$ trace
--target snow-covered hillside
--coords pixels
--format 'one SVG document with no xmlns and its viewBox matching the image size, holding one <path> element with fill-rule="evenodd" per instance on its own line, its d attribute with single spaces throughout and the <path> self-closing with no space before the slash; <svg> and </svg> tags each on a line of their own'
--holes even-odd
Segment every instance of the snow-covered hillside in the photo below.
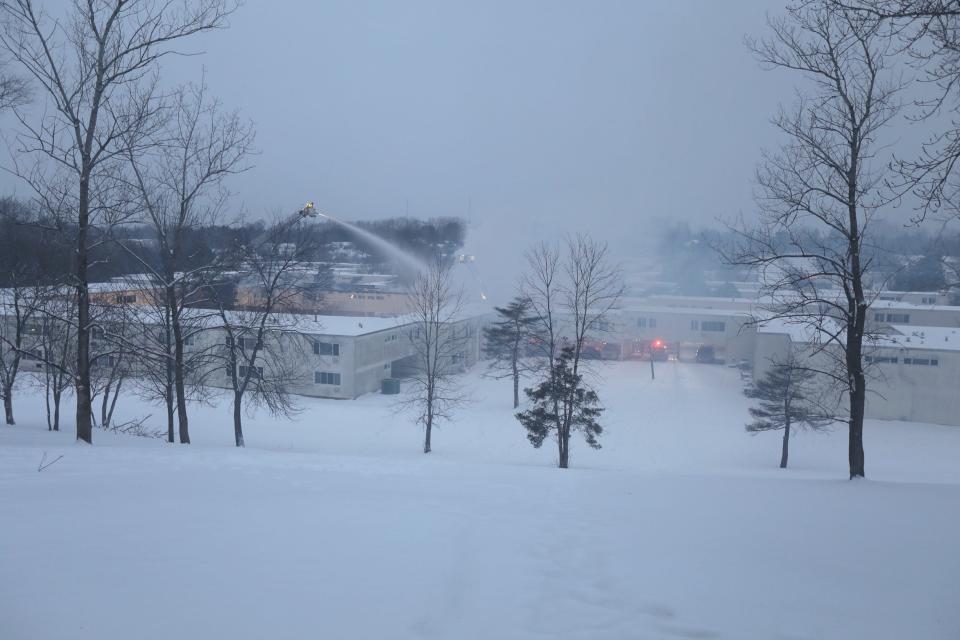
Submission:
<svg viewBox="0 0 960 640">
<path fill-rule="evenodd" d="M 735 369 L 660 362 L 653 382 L 646 363 L 616 363 L 600 369 L 605 432 L 599 452 L 575 442 L 569 471 L 556 470 L 553 443 L 532 450 L 510 410 L 510 382 L 468 377 L 475 403 L 433 435 L 434 453 L 419 454 L 421 434 L 383 395 L 352 401 L 302 400 L 303 412 L 291 423 L 257 414 L 246 421 L 247 449 L 234 449 L 228 404 L 193 411 L 193 446 L 96 432 L 94 446 L 76 445 L 70 432 L 47 433 L 40 396 L 19 395 L 17 427 L 0 427 L 0 637 L 5 639 L 332 638 L 582 639 L 665 638 L 959 638 L 960 556 L 956 549 L 960 522 L 960 428 L 869 421 L 866 429 L 867 481 L 847 482 L 845 432 L 797 435 L 791 446 L 791 470 L 779 471 L 779 434 L 745 435 L 746 403 Z M 127 416 L 151 414 L 162 427 L 162 410 L 129 402 L 117 411 Z M 43 452 L 60 461 L 38 474 Z"/>
</svg>

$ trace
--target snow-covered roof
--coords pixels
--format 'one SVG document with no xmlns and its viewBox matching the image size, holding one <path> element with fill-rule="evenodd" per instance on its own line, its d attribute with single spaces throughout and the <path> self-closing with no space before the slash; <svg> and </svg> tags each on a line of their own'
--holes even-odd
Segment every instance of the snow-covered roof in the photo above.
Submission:
<svg viewBox="0 0 960 640">
<path fill-rule="evenodd" d="M 761 334 L 775 334 L 788 335 L 792 343 L 806 343 L 815 342 L 817 338 L 818 330 L 813 326 L 808 323 L 800 321 L 781 318 L 772 318 L 757 324 L 757 332 Z"/>
<path fill-rule="evenodd" d="M 414 317 L 408 314 L 389 317 L 325 315 L 303 314 L 274 314 L 274 325 L 289 326 L 292 331 L 313 335 L 354 337 L 407 326 L 414 322 Z M 452 320 L 460 321 L 481 316 L 490 312 L 489 305 L 467 304 Z M 239 316 L 243 312 L 227 312 L 235 313 Z M 212 325 L 217 325 L 213 320 Z"/>
<path fill-rule="evenodd" d="M 935 350 L 960 351 L 960 328 L 915 326 L 909 325 L 893 325 L 892 328 L 896 333 L 887 334 L 876 341 L 876 347 Z"/>
<path fill-rule="evenodd" d="M 944 293 L 941 291 L 921 291 L 899 290 L 884 289 L 874 293 L 878 293 L 881 295 L 910 295 L 933 296 Z"/>
<path fill-rule="evenodd" d="M 396 328 L 409 324 L 409 317 L 372 317 L 350 316 L 317 316 L 301 314 L 281 314 L 276 317 L 281 324 L 288 322 L 300 332 L 315 335 L 348 336 L 353 337 Z"/>
<path fill-rule="evenodd" d="M 109 293 L 133 291 L 142 290 L 146 288 L 152 289 L 156 287 L 156 283 L 146 280 L 139 281 L 129 280 L 122 282 L 92 282 L 88 284 L 88 291 L 95 294 L 100 293 Z"/>
<path fill-rule="evenodd" d="M 709 307 L 711 303 L 722 304 L 726 304 L 735 303 L 749 305 L 757 302 L 757 298 L 746 298 L 715 296 L 690 296 L 667 294 L 648 295 L 648 299 L 655 301 L 663 301 L 668 303 L 672 301 L 680 303 L 698 302 L 701 307 Z"/>
<path fill-rule="evenodd" d="M 617 309 L 622 313 L 661 313 L 684 314 L 714 316 L 735 317 L 746 318 L 751 316 L 748 311 L 737 309 L 732 309 L 686 306 L 672 306 L 652 304 L 643 304 L 635 303 L 631 304 L 620 305 Z"/>
<path fill-rule="evenodd" d="M 883 309 L 910 310 L 930 311 L 951 312 L 960 314 L 960 306 L 914 303 L 892 300 L 880 300 L 878 299 L 870 304 L 870 310 Z M 935 293 L 931 293 L 930 296 L 935 296 Z"/>
<path fill-rule="evenodd" d="M 901 325 L 892 325 L 890 333 L 869 336 L 864 342 L 871 348 L 908 349 L 950 351 L 960 351 L 960 328 Z M 790 336 L 791 342 L 798 344 L 816 342 L 818 331 L 816 327 L 806 323 L 776 318 L 764 321 L 757 325 L 757 332 L 763 334 L 778 334 Z"/>
</svg>

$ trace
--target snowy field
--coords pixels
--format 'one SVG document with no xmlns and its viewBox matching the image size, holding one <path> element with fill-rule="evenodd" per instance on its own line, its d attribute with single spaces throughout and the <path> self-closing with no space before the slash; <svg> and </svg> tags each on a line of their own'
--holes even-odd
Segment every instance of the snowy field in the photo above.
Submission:
<svg viewBox="0 0 960 640">
<path fill-rule="evenodd" d="M 476 403 L 434 434 L 434 453 L 421 454 L 421 431 L 395 410 L 389 397 L 373 395 L 354 401 L 302 400 L 303 411 L 292 424 L 261 415 L 246 420 L 247 449 L 233 448 L 229 405 L 193 410 L 191 447 L 95 432 L 96 446 L 75 445 L 72 432 L 46 433 L 40 396 L 20 395 L 17 427 L 0 429 L 0 638 L 6 640 L 78 639 L 452 638 L 461 639 L 805 638 L 960 639 L 960 428 L 869 421 L 865 432 L 868 481 L 847 482 L 845 432 L 798 435 L 791 447 L 791 470 L 778 470 L 780 433 L 745 435 L 746 403 L 737 371 L 721 367 L 661 363 L 653 382 L 646 363 L 616 363 L 602 368 L 601 399 L 608 408 L 600 452 L 575 441 L 569 471 L 555 469 L 555 447 L 532 450 L 510 409 L 510 382 L 468 377 Z M 121 402 L 117 411 L 129 416 L 148 411 L 162 427 L 162 409 Z M 38 474 L 41 453 L 64 459 Z"/>
</svg>

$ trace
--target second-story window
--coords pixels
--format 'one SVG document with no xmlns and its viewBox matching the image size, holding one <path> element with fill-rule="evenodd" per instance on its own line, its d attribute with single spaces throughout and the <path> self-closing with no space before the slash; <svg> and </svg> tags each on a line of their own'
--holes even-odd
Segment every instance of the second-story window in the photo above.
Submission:
<svg viewBox="0 0 960 640">
<path fill-rule="evenodd" d="M 313 343 L 313 353 L 317 355 L 340 356 L 340 343 L 335 343 L 318 341 Z"/>
</svg>

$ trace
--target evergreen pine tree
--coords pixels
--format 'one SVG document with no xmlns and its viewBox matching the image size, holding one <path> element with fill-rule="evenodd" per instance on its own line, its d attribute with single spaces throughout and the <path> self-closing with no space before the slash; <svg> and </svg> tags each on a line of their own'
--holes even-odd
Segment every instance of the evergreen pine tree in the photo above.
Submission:
<svg viewBox="0 0 960 640">
<path fill-rule="evenodd" d="M 519 389 L 520 375 L 523 369 L 522 360 L 526 343 L 534 320 L 529 314 L 530 300 L 518 296 L 505 307 L 494 307 L 499 319 L 484 328 L 484 352 L 487 357 L 492 359 L 489 368 L 492 376 L 496 378 L 513 377 L 513 408 L 519 407 Z"/>
<path fill-rule="evenodd" d="M 813 387 L 817 372 L 799 366 L 792 352 L 784 362 L 775 363 L 765 376 L 751 384 L 744 392 L 747 397 L 758 400 L 757 406 L 751 407 L 749 411 L 754 420 L 746 425 L 746 430 L 753 434 L 765 431 L 782 430 L 783 434 L 780 468 L 787 468 L 790 433 L 793 427 L 805 427 L 815 430 L 821 430 L 834 421 L 813 397 L 815 392 Z"/>
<path fill-rule="evenodd" d="M 514 414 L 527 431 L 527 438 L 538 449 L 549 435 L 554 435 L 559 443 L 560 455 L 560 466 L 565 468 L 569 457 L 569 440 L 572 432 L 581 431 L 587 444 L 596 450 L 601 447 L 598 439 L 603 429 L 597 420 L 604 410 L 599 404 L 598 394 L 582 385 L 582 375 L 573 372 L 571 362 L 574 351 L 568 347 L 562 350 L 554 365 L 551 375 L 534 387 L 524 390 L 533 406 L 529 409 Z"/>
</svg>

